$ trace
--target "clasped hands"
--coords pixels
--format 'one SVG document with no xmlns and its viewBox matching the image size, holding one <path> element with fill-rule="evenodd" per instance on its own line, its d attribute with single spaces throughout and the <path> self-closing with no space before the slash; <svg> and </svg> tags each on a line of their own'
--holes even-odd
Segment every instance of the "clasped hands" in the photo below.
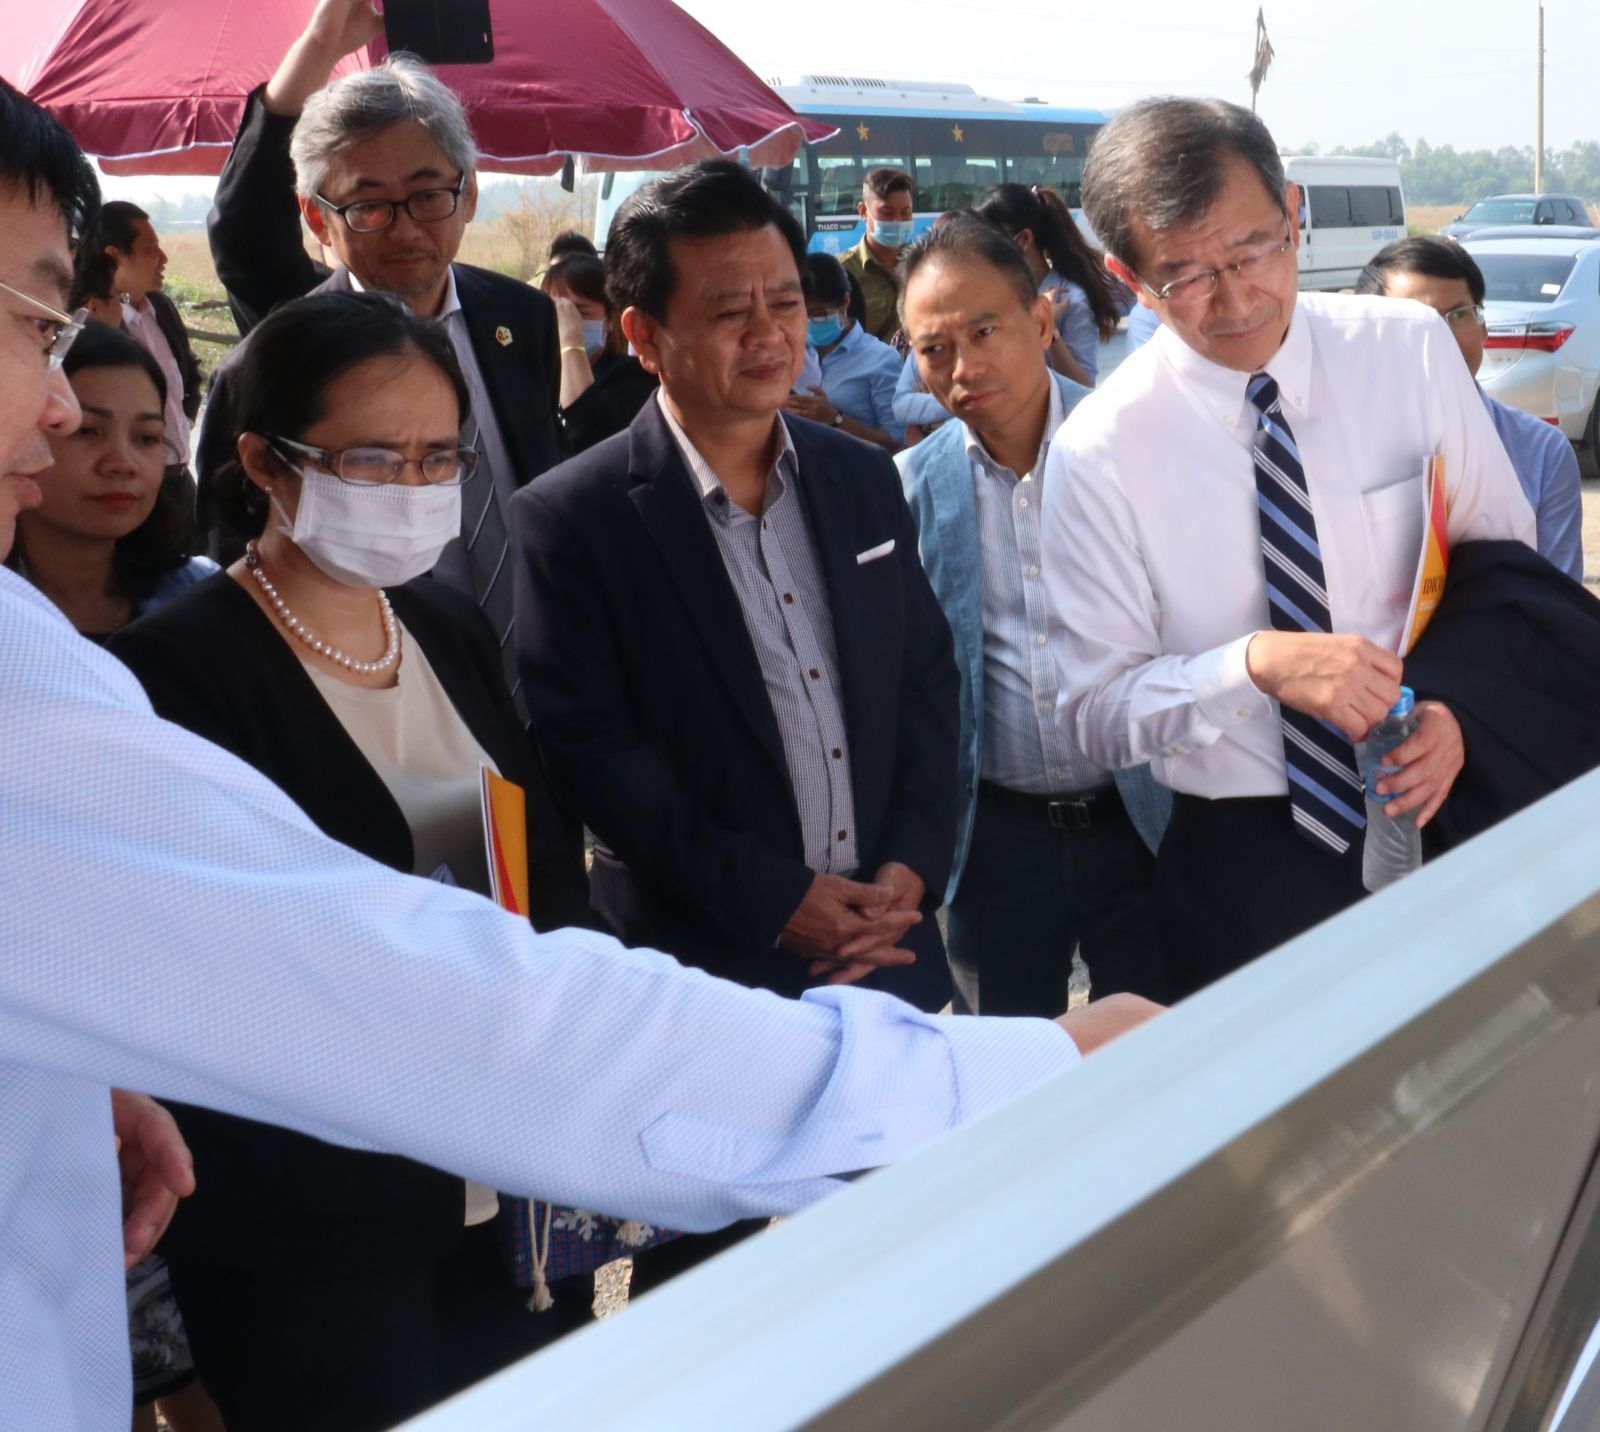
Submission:
<svg viewBox="0 0 1600 1432">
<path fill-rule="evenodd" d="M 1398 655 L 1356 635 L 1262 631 L 1254 635 L 1246 651 L 1246 670 L 1257 688 L 1290 708 L 1330 723 L 1356 743 L 1364 740 L 1373 725 L 1384 718 L 1399 698 L 1403 664 Z M 1440 808 L 1464 764 L 1464 745 L 1459 722 L 1442 702 L 1424 701 L 1416 704 L 1417 730 L 1388 756 L 1386 764 L 1401 768 L 1375 785 L 1379 795 L 1392 796 L 1383 809 L 1390 818 L 1416 810 L 1416 828 L 1424 828 Z"/>
<path fill-rule="evenodd" d="M 808 973 L 828 984 L 855 983 L 876 969 L 913 963 L 916 955 L 897 944 L 907 931 L 923 919 L 919 907 L 925 892 L 924 882 L 905 864 L 893 861 L 880 867 L 869 884 L 816 872 L 803 900 L 781 932 L 778 944 L 787 952 L 808 961 Z"/>
</svg>

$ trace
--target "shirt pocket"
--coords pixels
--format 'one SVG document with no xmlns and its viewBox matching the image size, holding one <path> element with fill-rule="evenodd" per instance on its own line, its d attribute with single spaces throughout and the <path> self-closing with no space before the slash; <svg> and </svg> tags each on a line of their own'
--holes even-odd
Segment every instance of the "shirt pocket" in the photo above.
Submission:
<svg viewBox="0 0 1600 1432">
<path fill-rule="evenodd" d="M 1423 491 L 1420 474 L 1364 489 L 1358 497 L 1372 568 L 1375 592 L 1385 609 L 1403 611 L 1409 599 L 1419 557 L 1424 526 Z"/>
</svg>

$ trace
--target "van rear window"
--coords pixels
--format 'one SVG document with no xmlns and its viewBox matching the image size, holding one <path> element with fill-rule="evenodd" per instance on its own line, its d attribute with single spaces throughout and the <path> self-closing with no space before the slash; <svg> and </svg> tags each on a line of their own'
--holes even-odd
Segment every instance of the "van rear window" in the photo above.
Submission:
<svg viewBox="0 0 1600 1432">
<path fill-rule="evenodd" d="M 1405 223 L 1400 189 L 1386 186 L 1355 186 L 1350 189 L 1353 226 L 1358 227 L 1385 227 Z"/>
<path fill-rule="evenodd" d="M 1550 303 L 1559 295 L 1577 262 L 1575 256 L 1554 254 L 1546 255 L 1472 253 L 1484 276 L 1487 300 L 1494 301 Z"/>
</svg>

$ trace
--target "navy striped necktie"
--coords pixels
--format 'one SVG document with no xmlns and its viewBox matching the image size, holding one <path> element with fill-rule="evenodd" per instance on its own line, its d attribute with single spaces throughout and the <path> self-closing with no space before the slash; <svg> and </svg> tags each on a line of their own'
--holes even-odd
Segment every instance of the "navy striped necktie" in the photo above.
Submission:
<svg viewBox="0 0 1600 1432">
<path fill-rule="evenodd" d="M 1272 625 L 1277 631 L 1329 633 L 1331 620 L 1324 568 L 1303 467 L 1294 436 L 1283 414 L 1278 384 L 1267 373 L 1253 374 L 1246 392 L 1260 415 L 1254 445 L 1254 466 L 1267 592 Z M 1366 827 L 1364 796 L 1353 745 L 1341 731 L 1319 719 L 1280 705 L 1291 808 L 1296 827 L 1303 836 L 1333 854 L 1342 855 Z"/>
</svg>

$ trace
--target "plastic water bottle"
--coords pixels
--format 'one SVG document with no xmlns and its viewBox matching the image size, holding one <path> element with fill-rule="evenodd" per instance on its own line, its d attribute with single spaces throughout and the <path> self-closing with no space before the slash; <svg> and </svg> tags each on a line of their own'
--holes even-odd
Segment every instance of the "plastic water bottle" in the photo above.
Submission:
<svg viewBox="0 0 1600 1432">
<path fill-rule="evenodd" d="M 1366 809 L 1367 820 L 1363 857 L 1363 884 L 1368 891 L 1379 890 L 1421 867 L 1421 835 L 1415 824 L 1415 810 L 1393 817 L 1385 815 L 1384 807 L 1395 795 L 1381 796 L 1374 790 L 1378 782 L 1401 768 L 1384 764 L 1389 754 L 1417 729 L 1413 690 L 1402 686 L 1400 697 L 1386 717 L 1369 730 L 1365 748 Z"/>
</svg>

